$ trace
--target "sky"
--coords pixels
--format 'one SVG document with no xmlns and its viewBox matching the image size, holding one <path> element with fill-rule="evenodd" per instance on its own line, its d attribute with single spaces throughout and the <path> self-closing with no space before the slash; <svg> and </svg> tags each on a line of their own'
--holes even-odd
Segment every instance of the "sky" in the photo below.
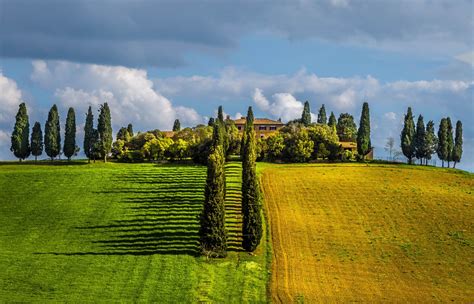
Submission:
<svg viewBox="0 0 474 304">
<path fill-rule="evenodd" d="M 15 114 L 21 101 L 27 104 L 31 127 L 37 120 L 44 126 L 50 106 L 57 103 L 63 127 L 68 107 L 74 107 L 76 112 L 78 146 L 82 146 L 83 128 L 87 107 L 92 106 L 96 114 L 100 104 L 108 102 L 111 108 L 114 131 L 132 122 L 135 130 L 170 129 L 177 117 L 185 127 L 207 122 L 209 116 L 214 116 L 219 105 L 233 118 L 244 116 L 250 105 L 258 117 L 265 117 L 287 121 L 301 116 L 304 101 L 308 100 L 315 115 L 323 103 L 329 113 L 351 113 L 358 124 L 363 101 L 370 102 L 371 135 L 377 159 L 388 157 L 384 147 L 388 137 L 394 137 L 399 146 L 404 113 L 410 105 L 416 117 L 423 115 L 425 124 L 432 119 L 437 130 L 441 118 L 449 116 L 453 122 L 462 120 L 464 135 L 464 154 L 458 167 L 474 172 L 474 2 L 470 0 L 403 0 L 237 1 L 154 1 L 46 0 L 42 1 L 0 0 L 0 159 L 14 159 L 9 149 Z"/>
</svg>

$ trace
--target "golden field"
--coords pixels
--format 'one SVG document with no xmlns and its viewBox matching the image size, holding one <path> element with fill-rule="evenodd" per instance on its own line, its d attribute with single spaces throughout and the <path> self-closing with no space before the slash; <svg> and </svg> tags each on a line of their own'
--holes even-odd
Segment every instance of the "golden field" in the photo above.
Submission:
<svg viewBox="0 0 474 304">
<path fill-rule="evenodd" d="M 341 164 L 333 165 L 275 165 L 261 164 L 260 169 L 267 216 L 270 226 L 273 251 L 271 287 L 271 299 L 277 303 L 303 302 L 307 303 L 322 302 L 474 302 L 474 208 L 474 178 L 472 174 L 440 169 L 405 166 Z"/>
</svg>

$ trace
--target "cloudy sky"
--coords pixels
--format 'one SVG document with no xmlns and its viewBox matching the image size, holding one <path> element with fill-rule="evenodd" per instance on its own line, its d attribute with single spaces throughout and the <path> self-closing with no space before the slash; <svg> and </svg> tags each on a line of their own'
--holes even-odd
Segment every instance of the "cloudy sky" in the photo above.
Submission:
<svg viewBox="0 0 474 304">
<path fill-rule="evenodd" d="M 314 113 L 324 102 L 328 111 L 352 113 L 358 122 L 362 101 L 367 100 L 371 108 L 372 138 L 377 158 L 387 157 L 383 147 L 387 137 L 394 136 L 398 144 L 403 114 L 408 106 L 412 106 L 414 113 L 438 124 L 442 116 L 450 116 L 453 121 L 462 120 L 464 127 L 464 156 L 460 167 L 474 172 L 474 51 L 474 30 L 473 1 L 372 0 L 268 1 L 136 1 L 0 0 L 0 159 L 11 159 L 10 136 L 19 102 L 27 102 L 31 125 L 36 121 L 45 122 L 49 108 L 56 102 L 63 124 L 68 106 L 76 109 L 80 144 L 86 108 L 107 102 L 111 105 L 114 130 L 131 122 L 137 130 L 170 129 L 175 118 L 179 118 L 184 126 L 190 126 L 207 121 L 219 104 L 223 105 L 226 113 L 237 118 L 252 104 L 258 117 L 281 118 L 285 121 L 300 116 L 303 102 L 308 99 Z"/>
</svg>

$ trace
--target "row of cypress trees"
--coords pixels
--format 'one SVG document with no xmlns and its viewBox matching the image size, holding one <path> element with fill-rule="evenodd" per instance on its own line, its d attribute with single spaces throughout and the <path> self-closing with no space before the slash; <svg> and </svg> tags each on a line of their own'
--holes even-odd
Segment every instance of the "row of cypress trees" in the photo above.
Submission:
<svg viewBox="0 0 474 304">
<path fill-rule="evenodd" d="M 35 156 L 35 162 L 38 156 L 41 156 L 44 150 L 48 156 L 53 160 L 61 154 L 61 139 L 60 120 L 57 106 L 53 105 L 49 111 L 44 130 L 44 138 L 40 122 L 35 122 L 32 131 L 31 138 L 29 138 L 29 119 L 25 102 L 21 103 L 17 114 L 15 123 L 11 138 L 11 150 L 16 157 L 21 161 L 27 158 L 31 155 Z M 98 128 L 94 130 L 93 123 L 93 114 L 90 106 L 86 118 L 84 144 L 84 151 L 89 160 L 97 155 L 102 155 L 105 161 L 111 150 L 112 144 L 112 132 L 110 110 L 106 103 L 100 107 L 100 112 L 98 122 Z M 76 144 L 76 121 L 74 108 L 70 107 L 68 110 L 66 119 L 64 144 L 62 148 L 63 155 L 69 160 L 78 153 L 79 148 Z"/>
<path fill-rule="evenodd" d="M 401 133 L 401 146 L 402 152 L 407 158 L 410 165 L 416 157 L 421 163 L 427 165 L 433 154 L 437 153 L 438 158 L 442 161 L 442 168 L 446 162 L 449 169 L 451 161 L 454 163 L 453 167 L 461 161 L 463 149 L 462 148 L 463 143 L 462 134 L 462 123 L 459 119 L 456 124 L 455 137 L 453 139 L 453 126 L 449 117 L 441 119 L 437 135 L 435 135 L 434 121 L 430 120 L 425 127 L 423 116 L 420 114 L 415 128 L 414 119 L 411 107 L 408 107 L 404 120 L 404 126 Z"/>
</svg>

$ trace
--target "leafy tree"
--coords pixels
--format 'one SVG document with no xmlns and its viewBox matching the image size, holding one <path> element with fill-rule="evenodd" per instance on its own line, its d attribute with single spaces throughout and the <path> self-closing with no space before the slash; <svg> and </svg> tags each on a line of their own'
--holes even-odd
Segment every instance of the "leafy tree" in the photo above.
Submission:
<svg viewBox="0 0 474 304">
<path fill-rule="evenodd" d="M 403 129 L 401 133 L 401 148 L 403 153 L 408 160 L 408 163 L 411 164 L 412 160 L 415 155 L 415 146 L 414 141 L 415 133 L 415 129 L 412 111 L 411 107 L 408 107 L 407 113 L 405 116 Z"/>
<path fill-rule="evenodd" d="M 432 154 L 436 153 L 437 142 L 437 138 L 435 134 L 434 123 L 434 122 L 430 120 L 427 125 L 425 134 L 423 152 L 423 156 L 425 159 L 425 164 L 427 165 L 432 156 Z"/>
<path fill-rule="evenodd" d="M 120 128 L 116 135 L 116 140 L 121 140 L 125 142 L 129 142 L 132 137 L 133 137 L 130 133 L 128 128 L 124 127 Z M 129 125 L 130 127 L 130 124 Z"/>
<path fill-rule="evenodd" d="M 152 160 L 161 160 L 165 158 L 165 156 L 166 152 L 173 143 L 173 140 L 170 138 L 155 138 L 148 141 L 146 142 L 142 148 L 142 153 L 144 157 L 149 159 Z"/>
<path fill-rule="evenodd" d="M 314 149 L 314 143 L 309 136 L 308 130 L 304 128 L 295 128 L 295 132 L 288 132 L 284 133 L 284 138 L 285 148 L 283 153 L 285 160 L 292 162 L 304 162 L 308 161 L 313 153 Z"/>
<path fill-rule="evenodd" d="M 65 138 L 63 150 L 65 156 L 70 160 L 72 156 L 76 154 L 78 150 L 77 146 L 76 145 L 76 130 L 75 115 L 74 108 L 70 107 L 67 114 L 65 130 Z"/>
<path fill-rule="evenodd" d="M 311 117 L 310 106 L 308 101 L 305 101 L 304 106 L 303 113 L 302 111 L 301 124 L 302 122 L 305 126 L 309 126 L 311 123 Z"/>
<path fill-rule="evenodd" d="M 129 123 L 127 127 L 128 132 L 130 137 L 133 137 L 134 135 L 133 127 L 131 123 Z"/>
<path fill-rule="evenodd" d="M 394 149 L 395 143 L 395 139 L 392 137 L 388 137 L 384 148 L 388 153 L 389 151 L 389 159 L 393 161 L 392 154 Z"/>
<path fill-rule="evenodd" d="M 416 158 L 420 160 L 420 164 L 422 164 L 426 153 L 425 148 L 426 147 L 425 143 L 426 133 L 425 126 L 422 115 L 419 115 L 417 122 L 415 135 L 414 140 L 415 154 Z"/>
<path fill-rule="evenodd" d="M 88 111 L 86 115 L 86 120 L 84 128 L 84 134 L 83 149 L 85 154 L 88 158 L 89 162 L 93 156 L 92 154 L 93 148 L 94 143 L 95 145 L 94 138 L 93 113 L 92 112 L 91 106 L 89 106 Z"/>
<path fill-rule="evenodd" d="M 11 137 L 11 147 L 10 149 L 20 162 L 25 159 L 30 155 L 29 130 L 29 118 L 27 112 L 26 104 L 22 102 L 19 106 L 19 109 L 16 116 L 16 120 L 13 131 Z"/>
<path fill-rule="evenodd" d="M 175 132 L 180 131 L 181 127 L 179 119 L 175 119 L 173 126 L 172 132 L 173 131 Z"/>
<path fill-rule="evenodd" d="M 455 139 L 454 147 L 453 149 L 452 156 L 452 160 L 454 163 L 453 167 L 455 168 L 456 163 L 460 162 L 461 160 L 463 150 L 462 147 L 463 143 L 462 132 L 462 124 L 460 120 L 458 120 L 456 124 Z"/>
<path fill-rule="evenodd" d="M 339 141 L 335 129 L 327 125 L 322 124 L 318 124 L 307 128 L 308 134 L 310 139 L 313 143 L 313 147 L 312 156 L 315 159 L 320 158 L 324 159 L 327 158 L 335 159 L 337 155 L 331 155 L 331 151 L 337 152 L 339 145 Z"/>
<path fill-rule="evenodd" d="M 56 156 L 58 156 L 61 150 L 60 124 L 59 119 L 58 111 L 56 105 L 53 105 L 48 114 L 48 118 L 45 127 L 45 136 L 44 141 L 46 155 L 47 154 L 53 161 Z"/>
<path fill-rule="evenodd" d="M 209 117 L 208 126 L 213 127 L 215 122 L 214 116 L 213 118 L 212 116 L 210 119 Z"/>
<path fill-rule="evenodd" d="M 449 157 L 448 140 L 448 123 L 446 118 L 442 118 L 440 124 L 438 132 L 438 142 L 437 153 L 438 157 L 442 162 L 442 167 L 444 167 L 444 161 L 447 161 Z"/>
<path fill-rule="evenodd" d="M 225 129 L 227 141 L 227 149 L 225 152 L 226 156 L 229 156 L 233 154 L 238 154 L 240 150 L 241 138 L 239 131 L 235 124 L 235 123 L 232 119 L 228 118 L 225 121 Z"/>
<path fill-rule="evenodd" d="M 353 116 L 347 113 L 341 113 L 338 119 L 337 125 L 336 127 L 338 136 L 340 141 L 349 141 L 353 142 L 356 141 L 357 129 Z"/>
<path fill-rule="evenodd" d="M 108 154 L 111 152 L 112 144 L 112 134 L 111 119 L 110 110 L 108 104 L 104 103 L 100 108 L 99 118 L 98 119 L 98 127 L 97 129 L 99 137 L 99 141 L 100 145 L 99 144 L 100 153 L 106 163 Z"/>
<path fill-rule="evenodd" d="M 363 161 L 367 153 L 371 150 L 370 127 L 370 119 L 369 106 L 367 102 L 364 101 L 361 115 L 359 127 L 357 135 L 357 148 L 359 156 Z"/>
<path fill-rule="evenodd" d="M 336 128 L 337 122 L 337 121 L 333 112 L 332 111 L 329 118 L 328 125 L 331 127 Z"/>
<path fill-rule="evenodd" d="M 325 106 L 323 103 L 319 111 L 318 116 L 317 123 L 320 124 L 327 124 L 327 118 L 326 113 Z"/>
<path fill-rule="evenodd" d="M 447 119 L 447 145 L 448 155 L 447 160 L 448 164 L 448 168 L 450 167 L 450 163 L 452 160 L 452 156 L 454 148 L 453 129 L 452 125 L 451 120 L 448 116 Z"/>
<path fill-rule="evenodd" d="M 271 161 L 274 161 L 278 159 L 281 159 L 282 155 L 282 153 L 285 147 L 284 143 L 284 139 L 280 132 L 268 137 L 266 140 L 267 144 L 267 149 L 266 158 Z"/>
<path fill-rule="evenodd" d="M 245 250 L 251 252 L 255 250 L 261 241 L 262 233 L 261 202 L 261 195 L 256 170 L 256 136 L 254 128 L 254 119 L 252 107 L 249 107 L 246 121 L 245 130 L 246 136 L 245 145 L 243 149 L 242 172 L 242 204 L 243 224 L 242 228 L 243 238 L 242 245 Z"/>
<path fill-rule="evenodd" d="M 32 130 L 30 148 L 31 146 L 31 154 L 35 157 L 35 161 L 37 161 L 37 157 L 41 155 L 43 151 L 43 136 L 42 132 L 41 125 L 39 122 L 35 122 L 34 126 Z"/>
<path fill-rule="evenodd" d="M 182 139 L 178 139 L 171 144 L 168 149 L 168 156 L 173 160 L 181 160 L 187 157 L 188 156 L 189 148 L 188 142 Z"/>
</svg>

